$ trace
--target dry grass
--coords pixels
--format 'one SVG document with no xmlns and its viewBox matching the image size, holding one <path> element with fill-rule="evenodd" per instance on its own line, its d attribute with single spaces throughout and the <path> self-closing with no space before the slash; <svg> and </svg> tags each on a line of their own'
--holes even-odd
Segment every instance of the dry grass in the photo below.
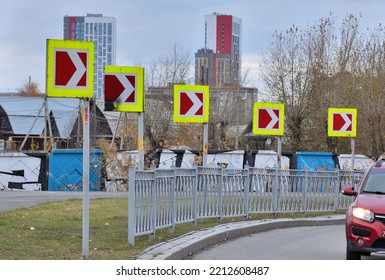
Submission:
<svg viewBox="0 0 385 280">
<path fill-rule="evenodd" d="M 82 200 L 67 200 L 69 201 L 44 203 L 31 207 L 0 213 L 0 260 L 63 260 L 70 259 L 74 260 L 82 258 Z M 90 199 L 90 234 L 89 258 L 97 260 L 112 260 L 133 259 L 146 248 L 156 243 L 186 232 L 198 229 L 188 224 L 178 227 L 174 234 L 170 234 L 167 230 L 157 232 L 155 240 L 150 240 L 148 236 L 139 237 L 135 238 L 135 247 L 128 246 L 128 201 L 124 198 L 116 198 L 112 199 Z"/>
</svg>

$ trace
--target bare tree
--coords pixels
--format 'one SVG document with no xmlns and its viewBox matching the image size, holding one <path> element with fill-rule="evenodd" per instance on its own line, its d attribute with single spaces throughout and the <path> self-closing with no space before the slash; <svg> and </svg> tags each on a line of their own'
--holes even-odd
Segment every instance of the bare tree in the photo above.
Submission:
<svg viewBox="0 0 385 280">
<path fill-rule="evenodd" d="M 262 71 L 263 78 L 271 93 L 272 100 L 284 103 L 286 108 L 285 113 L 285 142 L 288 149 L 297 150 L 329 150 L 337 145 L 335 141 L 327 137 L 327 108 L 331 106 L 354 106 L 352 97 L 354 93 L 355 77 L 353 71 L 357 62 L 357 46 L 356 42 L 358 31 L 358 18 L 349 14 L 344 20 L 341 29 L 341 38 L 337 36 L 335 29 L 335 19 L 331 14 L 330 17 L 322 19 L 315 24 L 302 31 L 294 25 L 284 32 L 275 32 L 273 36 L 274 40 L 269 51 L 265 57 L 265 66 Z"/>
<path fill-rule="evenodd" d="M 358 104 L 359 117 L 358 122 L 358 129 L 360 132 L 358 135 L 357 144 L 358 148 L 369 155 L 377 155 L 382 154 L 385 150 L 384 138 L 385 134 L 385 122 L 383 115 L 385 104 L 385 31 L 382 25 L 380 25 L 366 37 L 361 40 L 360 61 L 356 68 L 357 74 L 359 81 L 359 85 L 356 90 L 355 99 Z"/>
<path fill-rule="evenodd" d="M 166 54 L 153 61 L 149 67 L 146 73 L 146 85 L 149 86 L 164 87 L 170 84 L 182 83 L 189 83 L 194 79 L 190 75 L 191 65 L 192 65 L 189 51 L 185 49 L 181 46 L 174 44 L 169 50 Z"/>
<path fill-rule="evenodd" d="M 303 149 L 303 137 L 304 133 L 302 125 L 308 114 L 308 93 L 311 88 L 311 84 L 309 72 L 309 61 L 303 49 L 304 41 L 308 39 L 299 28 L 293 25 L 285 32 L 275 32 L 273 36 L 275 40 L 272 45 L 267 55 L 264 59 L 264 67 L 262 71 L 263 78 L 271 93 L 272 101 L 284 103 L 286 107 L 285 112 L 286 116 L 285 121 L 285 125 L 287 129 L 287 141 L 289 146 L 294 150 Z"/>
<path fill-rule="evenodd" d="M 191 76 L 191 67 L 190 52 L 175 43 L 166 54 L 155 61 L 153 61 L 146 72 L 146 96 L 145 119 L 145 134 L 150 144 L 151 149 L 163 148 L 166 143 L 171 146 L 177 141 L 178 137 L 176 134 L 175 126 L 172 121 L 173 115 L 173 84 L 183 84 L 188 83 L 194 79 Z"/>
</svg>

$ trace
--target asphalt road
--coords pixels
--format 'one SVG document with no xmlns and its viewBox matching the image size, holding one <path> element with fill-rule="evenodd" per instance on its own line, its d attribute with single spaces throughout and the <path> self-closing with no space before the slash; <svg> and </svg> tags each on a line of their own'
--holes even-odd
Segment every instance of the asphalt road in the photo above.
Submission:
<svg viewBox="0 0 385 280">
<path fill-rule="evenodd" d="M 83 199 L 83 192 L 53 192 L 31 191 L 0 191 L 0 211 L 8 211 L 30 206 L 49 201 L 61 201 L 71 199 Z M 90 199 L 97 198 L 122 197 L 128 197 L 127 192 L 89 192 Z"/>
<path fill-rule="evenodd" d="M 234 239 L 211 246 L 197 252 L 188 258 L 194 260 L 345 260 L 345 249 L 346 243 L 344 229 L 344 225 L 331 225 L 329 226 L 295 227 L 278 229 L 257 233 L 247 236 Z M 385 255 L 376 255 L 368 257 L 362 257 L 362 259 L 385 259 Z"/>
</svg>

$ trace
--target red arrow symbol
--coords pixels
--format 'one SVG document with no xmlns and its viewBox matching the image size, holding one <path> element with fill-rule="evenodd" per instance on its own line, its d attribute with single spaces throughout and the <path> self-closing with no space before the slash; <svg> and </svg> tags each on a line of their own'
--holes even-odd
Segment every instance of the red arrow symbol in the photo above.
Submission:
<svg viewBox="0 0 385 280">
<path fill-rule="evenodd" d="M 123 103 L 135 103 L 135 81 L 136 75 L 118 74 L 105 74 L 104 78 L 105 96 L 105 101 L 110 102 L 114 102 L 122 104 Z"/>
<path fill-rule="evenodd" d="M 333 131 L 347 132 L 352 131 L 352 122 L 353 114 L 351 113 L 334 113 L 333 116 Z"/>
<path fill-rule="evenodd" d="M 189 92 L 180 92 L 180 105 L 179 114 L 185 116 L 202 116 L 203 114 L 203 93 Z"/>
<path fill-rule="evenodd" d="M 56 50 L 55 55 L 55 86 L 60 86 L 72 88 L 81 87 L 87 87 L 87 52 L 74 50 Z"/>
<path fill-rule="evenodd" d="M 258 110 L 258 128 L 261 129 L 279 129 L 279 109 L 265 108 L 261 108 L 259 109 Z"/>
</svg>

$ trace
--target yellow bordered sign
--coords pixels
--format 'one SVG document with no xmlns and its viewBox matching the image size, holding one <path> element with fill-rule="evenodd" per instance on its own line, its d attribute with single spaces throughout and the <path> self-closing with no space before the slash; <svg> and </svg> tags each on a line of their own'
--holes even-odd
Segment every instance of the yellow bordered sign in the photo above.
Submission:
<svg viewBox="0 0 385 280">
<path fill-rule="evenodd" d="M 357 117 L 357 108 L 328 108 L 328 136 L 335 137 L 356 137 Z"/>
<path fill-rule="evenodd" d="M 51 39 L 47 39 L 47 54 L 46 93 L 48 97 L 86 98 L 92 98 L 93 94 L 94 86 L 93 82 L 94 78 L 94 43 L 86 41 L 58 40 Z"/>
<path fill-rule="evenodd" d="M 284 133 L 284 103 L 273 103 L 255 102 L 254 105 L 253 116 L 254 114 L 253 123 L 253 134 L 258 135 L 271 135 L 282 136 Z"/>
<path fill-rule="evenodd" d="M 105 107 L 105 111 L 139 112 L 144 112 L 144 67 L 116 66 L 104 66 L 104 89 Z"/>
<path fill-rule="evenodd" d="M 204 123 L 207 123 L 209 119 L 209 86 L 196 85 L 174 85 L 174 122 Z"/>
</svg>

